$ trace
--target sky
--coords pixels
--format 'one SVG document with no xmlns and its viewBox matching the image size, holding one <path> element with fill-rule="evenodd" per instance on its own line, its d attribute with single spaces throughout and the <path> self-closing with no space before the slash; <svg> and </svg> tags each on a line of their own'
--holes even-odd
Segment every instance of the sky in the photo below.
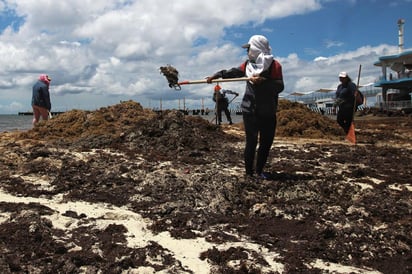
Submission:
<svg viewBox="0 0 412 274">
<path fill-rule="evenodd" d="M 32 87 L 42 72 L 52 77 L 51 88 L 52 111 L 66 111 L 74 109 L 94 110 L 128 100 L 136 101 L 148 108 L 180 108 L 199 109 L 203 106 L 213 108 L 213 84 L 184 85 L 180 91 L 169 88 L 166 78 L 158 71 L 160 67 L 169 64 L 179 70 L 179 80 L 200 80 L 220 70 L 239 66 L 246 58 L 246 51 L 241 47 L 254 33 L 268 37 L 275 58 L 282 64 L 285 88 L 281 95 L 287 98 L 294 92 L 308 92 L 322 88 L 337 88 L 339 71 L 347 71 L 353 80 L 357 81 L 359 66 L 362 65 L 360 84 L 374 83 L 381 74 L 381 68 L 374 65 L 380 56 L 398 54 L 398 19 L 404 19 L 404 50 L 412 48 L 412 0 L 211 0 L 205 1 L 185 0 L 0 0 L 0 114 L 15 114 L 20 111 L 30 111 Z M 245 82 L 221 83 L 222 88 L 234 90 L 243 95 Z"/>
</svg>

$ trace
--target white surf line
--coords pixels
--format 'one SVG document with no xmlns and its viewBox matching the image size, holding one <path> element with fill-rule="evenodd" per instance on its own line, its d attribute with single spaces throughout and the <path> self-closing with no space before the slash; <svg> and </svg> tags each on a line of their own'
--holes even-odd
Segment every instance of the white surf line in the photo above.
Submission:
<svg viewBox="0 0 412 274">
<path fill-rule="evenodd" d="M 49 199 L 28 197 L 17 197 L 0 190 L 0 201 L 11 203 L 38 203 L 48 207 L 57 212 L 55 215 L 42 216 L 51 220 L 55 228 L 67 231 L 77 228 L 80 220 L 85 225 L 94 224 L 97 228 L 102 229 L 111 224 L 117 224 L 125 226 L 128 230 L 127 237 L 129 247 L 134 248 L 144 247 L 151 241 L 156 242 L 173 253 L 176 259 L 180 261 L 185 268 L 199 274 L 210 273 L 210 265 L 207 260 L 202 260 L 199 258 L 200 254 L 214 247 L 225 250 L 230 247 L 241 247 L 253 250 L 264 257 L 269 265 L 268 269 L 283 272 L 284 267 L 281 263 L 273 261 L 280 256 L 259 245 L 242 240 L 241 242 L 227 243 L 219 245 L 207 242 L 204 238 L 199 237 L 194 239 L 176 239 L 170 236 L 170 232 L 164 232 L 157 234 L 153 234 L 147 227 L 152 220 L 143 218 L 142 216 L 123 207 L 116 207 L 111 205 L 100 203 L 93 204 L 80 201 L 76 202 L 62 202 L 63 194 L 56 195 L 53 199 Z M 63 216 L 66 211 L 75 211 L 77 215 L 84 214 L 89 218 L 95 218 L 97 219 L 85 224 L 84 223 L 85 218 L 79 219 Z M 4 215 L 0 220 L 4 222 L 6 219 Z"/>
</svg>

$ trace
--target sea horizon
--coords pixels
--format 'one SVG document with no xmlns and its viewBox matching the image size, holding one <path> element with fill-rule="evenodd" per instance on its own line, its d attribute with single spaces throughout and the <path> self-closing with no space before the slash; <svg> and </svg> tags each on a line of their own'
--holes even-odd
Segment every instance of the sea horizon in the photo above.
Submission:
<svg viewBox="0 0 412 274">
<path fill-rule="evenodd" d="M 21 131 L 29 130 L 33 127 L 32 124 L 32 119 L 33 119 L 32 115 L 28 115 L 8 114 L 0 114 L 0 132 Z"/>
</svg>

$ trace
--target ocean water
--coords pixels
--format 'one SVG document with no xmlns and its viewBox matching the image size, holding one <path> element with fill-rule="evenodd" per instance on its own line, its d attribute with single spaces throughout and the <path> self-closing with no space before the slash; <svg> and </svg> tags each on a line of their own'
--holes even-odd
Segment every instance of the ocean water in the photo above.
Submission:
<svg viewBox="0 0 412 274">
<path fill-rule="evenodd" d="M 28 130 L 32 128 L 32 122 L 33 116 L 29 115 L 27 116 L 23 115 L 19 115 L 15 114 L 17 115 L 0 115 L 0 132 L 21 131 L 23 131 Z"/>
</svg>

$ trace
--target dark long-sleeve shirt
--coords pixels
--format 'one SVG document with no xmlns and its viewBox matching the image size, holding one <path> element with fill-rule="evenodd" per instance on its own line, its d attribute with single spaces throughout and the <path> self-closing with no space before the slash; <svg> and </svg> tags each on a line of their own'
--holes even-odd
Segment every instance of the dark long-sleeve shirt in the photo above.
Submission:
<svg viewBox="0 0 412 274">
<path fill-rule="evenodd" d="M 281 64 L 274 60 L 269 70 L 261 72 L 260 76 L 266 78 L 263 82 L 257 85 L 247 82 L 245 92 L 242 100 L 241 107 L 243 113 L 257 114 L 260 116 L 273 116 L 276 114 L 278 99 L 278 94 L 283 91 L 284 85 Z M 226 70 L 222 70 L 214 74 L 214 78 L 231 78 L 244 77 L 245 75 L 246 62 L 237 67 Z"/>
<path fill-rule="evenodd" d="M 336 91 L 336 99 L 340 100 L 342 102 L 341 105 L 342 106 L 347 107 L 354 106 L 356 86 L 353 82 L 349 82 L 346 84 L 339 84 Z"/>
</svg>

